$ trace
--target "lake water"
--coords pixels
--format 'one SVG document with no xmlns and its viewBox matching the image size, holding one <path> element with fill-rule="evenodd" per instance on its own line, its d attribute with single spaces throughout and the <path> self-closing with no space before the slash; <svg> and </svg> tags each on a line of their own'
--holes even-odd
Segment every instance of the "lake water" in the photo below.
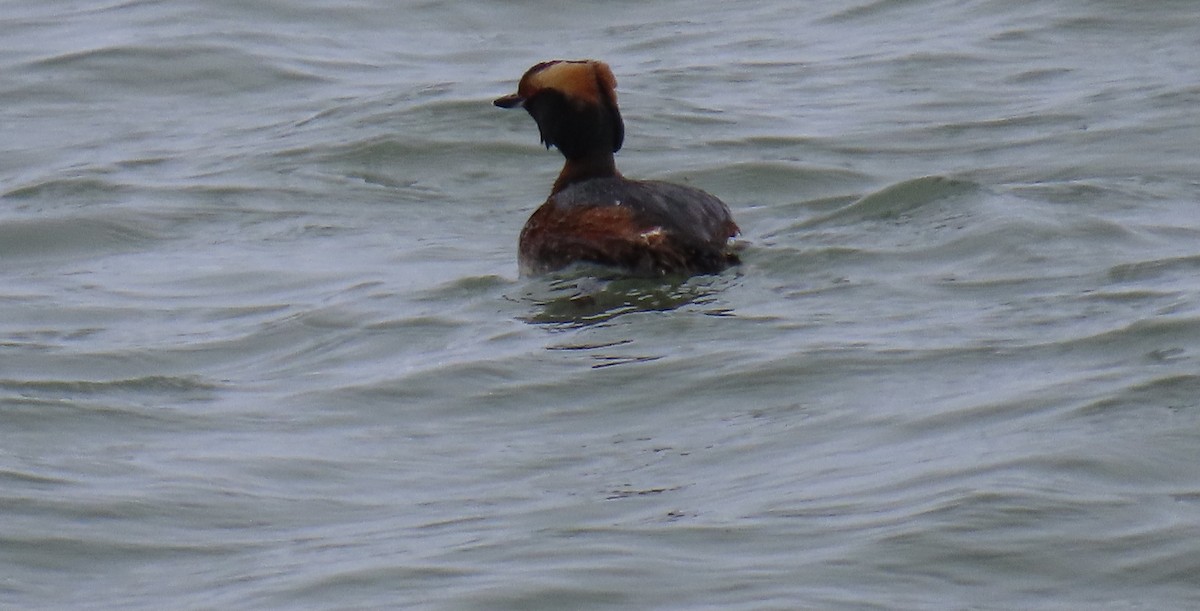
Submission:
<svg viewBox="0 0 1200 611">
<path fill-rule="evenodd" d="M 3 1 L 0 23 L 0 607 L 18 609 L 1046 609 L 1200 608 L 1200 3 L 1190 2 L 888 0 L 847 2 L 383 2 Z M 516 235 L 559 171 L 560 155 L 542 148 L 530 117 L 491 106 L 534 62 L 589 56 L 612 64 L 628 133 L 617 163 L 626 175 L 698 185 L 727 201 L 744 232 L 743 265 L 719 275 L 664 282 L 596 277 L 591 269 L 531 280 L 517 277 Z"/>
</svg>

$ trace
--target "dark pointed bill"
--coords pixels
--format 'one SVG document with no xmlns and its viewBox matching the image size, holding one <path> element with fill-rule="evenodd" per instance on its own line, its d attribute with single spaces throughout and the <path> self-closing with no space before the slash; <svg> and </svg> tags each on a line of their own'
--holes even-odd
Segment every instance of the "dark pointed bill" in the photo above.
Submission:
<svg viewBox="0 0 1200 611">
<path fill-rule="evenodd" d="M 503 108 L 512 108 L 520 106 L 525 102 L 524 98 L 519 95 L 514 93 L 514 94 L 507 95 L 494 100 L 494 105 Z"/>
</svg>

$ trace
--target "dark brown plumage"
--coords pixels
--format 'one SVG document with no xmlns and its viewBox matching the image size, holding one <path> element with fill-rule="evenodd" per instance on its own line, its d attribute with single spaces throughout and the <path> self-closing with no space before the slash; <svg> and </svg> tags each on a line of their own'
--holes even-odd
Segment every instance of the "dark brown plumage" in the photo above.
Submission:
<svg viewBox="0 0 1200 611">
<path fill-rule="evenodd" d="M 657 181 L 634 181 L 623 178 L 614 166 L 613 153 L 622 148 L 624 127 L 616 100 L 616 82 L 608 65 L 595 60 L 555 61 L 536 64 L 522 76 L 516 93 L 495 100 L 496 107 L 524 107 L 537 123 L 543 144 L 558 148 L 567 160 L 546 202 L 533 213 L 520 234 L 519 257 L 522 274 L 537 274 L 557 270 L 579 261 L 615 266 L 639 275 L 714 273 L 739 262 L 728 243 L 739 231 L 723 201 L 696 188 Z"/>
</svg>

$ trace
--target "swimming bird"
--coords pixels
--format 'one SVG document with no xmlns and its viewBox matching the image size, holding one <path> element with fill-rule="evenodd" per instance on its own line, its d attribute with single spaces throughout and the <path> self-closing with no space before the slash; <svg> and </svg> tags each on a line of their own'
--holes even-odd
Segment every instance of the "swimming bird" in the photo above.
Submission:
<svg viewBox="0 0 1200 611">
<path fill-rule="evenodd" d="M 731 248 L 731 239 L 740 232 L 727 206 L 718 198 L 696 188 L 659 181 L 637 181 L 624 178 L 615 167 L 614 155 L 624 143 L 624 125 L 617 103 L 616 80 L 608 64 L 594 60 L 555 60 L 535 64 L 520 79 L 516 93 L 497 98 L 493 103 L 500 108 L 524 108 L 536 121 L 545 148 L 556 147 L 566 159 L 546 201 L 531 215 L 521 232 L 519 242 L 519 264 L 522 275 L 535 275 L 558 270 L 580 261 L 616 267 L 632 274 L 646 276 L 713 274 L 740 262 Z"/>
</svg>

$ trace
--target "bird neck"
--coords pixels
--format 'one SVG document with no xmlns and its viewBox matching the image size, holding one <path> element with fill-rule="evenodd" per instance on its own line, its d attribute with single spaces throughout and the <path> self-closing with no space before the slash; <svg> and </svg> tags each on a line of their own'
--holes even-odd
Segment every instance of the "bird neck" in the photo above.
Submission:
<svg viewBox="0 0 1200 611">
<path fill-rule="evenodd" d="M 567 158 L 561 171 L 552 188 L 552 195 L 575 183 L 595 178 L 608 178 L 621 176 L 616 168 L 613 153 L 607 150 L 598 149 L 576 158 Z"/>
</svg>

